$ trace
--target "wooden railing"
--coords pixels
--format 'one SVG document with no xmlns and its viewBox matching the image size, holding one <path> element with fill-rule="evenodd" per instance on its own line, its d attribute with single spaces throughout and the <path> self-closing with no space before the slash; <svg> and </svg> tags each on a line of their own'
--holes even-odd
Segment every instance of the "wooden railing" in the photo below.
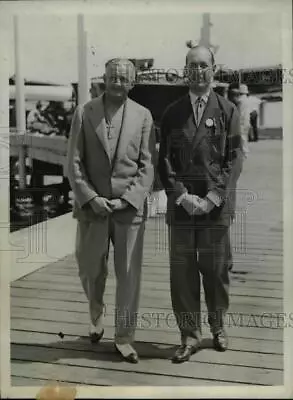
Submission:
<svg viewBox="0 0 293 400">
<path fill-rule="evenodd" d="M 25 165 L 25 159 L 27 158 L 45 162 L 63 167 L 65 163 L 67 151 L 67 138 L 63 136 L 48 136 L 37 134 L 26 133 L 22 134 L 10 133 L 10 157 L 18 157 L 20 165 Z M 19 170 L 25 175 L 20 177 L 26 183 L 26 169 L 24 168 Z"/>
</svg>

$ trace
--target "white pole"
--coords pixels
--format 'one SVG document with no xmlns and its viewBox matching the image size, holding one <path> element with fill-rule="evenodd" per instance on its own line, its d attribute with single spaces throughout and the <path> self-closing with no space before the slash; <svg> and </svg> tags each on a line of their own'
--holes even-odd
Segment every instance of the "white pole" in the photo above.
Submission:
<svg viewBox="0 0 293 400">
<path fill-rule="evenodd" d="M 24 77 L 22 73 L 22 52 L 20 35 L 19 22 L 19 17 L 14 15 L 14 29 L 15 51 L 15 77 L 16 99 L 16 120 L 17 134 L 25 134 L 26 130 L 25 102 L 24 87 Z M 26 179 L 25 156 L 25 150 L 23 146 L 21 146 L 19 156 L 19 183 L 20 189 L 24 189 L 26 186 Z"/>
<path fill-rule="evenodd" d="M 85 30 L 84 14 L 79 14 L 78 17 L 78 103 L 83 104 L 90 100 L 90 95 L 89 90 L 90 88 L 89 72 L 88 41 L 88 36 Z"/>
<path fill-rule="evenodd" d="M 89 56 L 88 35 L 88 31 L 86 30 L 84 30 L 84 63 L 85 85 L 85 95 L 84 93 L 85 102 L 89 101 L 91 97 L 90 94 L 90 83 L 89 64 Z"/>
<path fill-rule="evenodd" d="M 210 14 L 208 13 L 204 13 L 203 16 L 203 21 L 202 36 L 201 40 L 203 44 L 204 45 L 208 47 L 211 45 L 210 40 L 210 28 L 212 25 L 210 22 Z"/>
</svg>

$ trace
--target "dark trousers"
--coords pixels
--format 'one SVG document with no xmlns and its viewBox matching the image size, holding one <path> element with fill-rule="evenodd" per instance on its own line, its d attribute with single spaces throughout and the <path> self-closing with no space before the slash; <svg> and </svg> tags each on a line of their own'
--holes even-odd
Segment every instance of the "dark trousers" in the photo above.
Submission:
<svg viewBox="0 0 293 400">
<path fill-rule="evenodd" d="M 253 139 L 254 141 L 258 141 L 258 132 L 257 121 L 258 115 L 256 111 L 252 111 L 250 115 L 250 122 L 252 129 L 253 135 Z"/>
<path fill-rule="evenodd" d="M 192 229 L 189 227 L 183 227 L 171 226 L 169 231 L 170 233 L 170 266 L 171 296 L 173 309 L 181 335 L 182 343 L 193 343 L 195 339 L 200 339 L 201 335 L 201 325 L 202 319 L 200 303 L 200 275 L 202 275 L 203 284 L 208 312 L 208 321 L 212 333 L 215 334 L 223 329 L 224 325 L 224 317 L 229 305 L 229 274 L 227 260 L 227 251 L 229 239 L 229 228 L 226 226 L 217 226 L 207 227 L 203 229 Z"/>
</svg>

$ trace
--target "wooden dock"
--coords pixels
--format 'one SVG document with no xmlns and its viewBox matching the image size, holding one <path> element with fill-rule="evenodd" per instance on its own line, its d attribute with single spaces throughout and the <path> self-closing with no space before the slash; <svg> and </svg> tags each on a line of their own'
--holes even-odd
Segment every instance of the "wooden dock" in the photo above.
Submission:
<svg viewBox="0 0 293 400">
<path fill-rule="evenodd" d="M 122 362 L 114 352 L 113 343 L 113 321 L 115 281 L 111 257 L 105 300 L 107 304 L 105 315 L 105 337 L 99 345 L 92 346 L 87 337 L 88 322 L 87 305 L 79 280 L 75 261 L 72 254 L 13 282 L 11 288 L 11 364 L 12 386 L 41 386 L 52 380 L 80 385 L 95 385 L 106 386 L 127 385 L 162 386 L 257 385 L 283 385 L 283 322 L 277 315 L 283 311 L 282 208 L 282 141 L 267 140 L 251 144 L 251 153 L 239 183 L 237 223 L 231 228 L 234 247 L 234 268 L 231 274 L 231 304 L 227 321 L 227 329 L 230 340 L 229 351 L 220 354 L 211 347 L 211 338 L 207 324 L 203 324 L 204 339 L 202 349 L 187 363 L 175 366 L 170 360 L 175 348 L 179 343 L 179 337 L 171 307 L 169 284 L 169 274 L 166 226 L 162 217 L 150 218 L 147 225 L 140 308 L 136 341 L 136 347 L 141 359 L 139 364 L 133 365 Z"/>
</svg>

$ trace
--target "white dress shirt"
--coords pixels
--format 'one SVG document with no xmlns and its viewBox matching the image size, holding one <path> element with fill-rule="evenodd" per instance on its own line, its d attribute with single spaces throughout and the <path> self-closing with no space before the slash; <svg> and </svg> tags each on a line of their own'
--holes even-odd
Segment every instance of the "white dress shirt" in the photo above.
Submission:
<svg viewBox="0 0 293 400">
<path fill-rule="evenodd" d="M 201 96 L 199 96 L 190 91 L 189 90 L 189 95 L 193 110 L 195 120 L 197 127 L 199 126 L 202 116 L 207 104 L 210 92 L 210 90 L 207 90 L 209 91 Z M 199 97 L 201 100 L 201 106 L 198 110 L 198 103 Z"/>
</svg>

